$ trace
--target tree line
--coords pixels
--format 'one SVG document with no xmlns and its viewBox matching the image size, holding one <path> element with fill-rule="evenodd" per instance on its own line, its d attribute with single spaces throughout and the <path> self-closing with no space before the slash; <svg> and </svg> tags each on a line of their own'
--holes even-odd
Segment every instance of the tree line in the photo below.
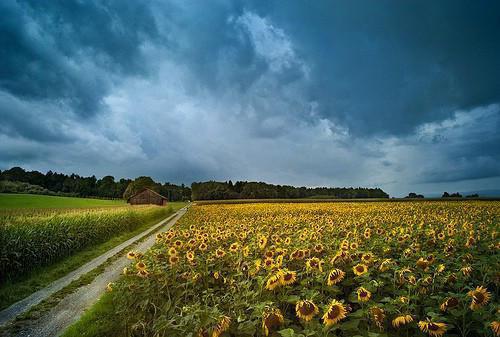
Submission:
<svg viewBox="0 0 500 337">
<path fill-rule="evenodd" d="M 0 181 L 20 182 L 25 184 L 19 184 L 15 186 L 17 189 L 23 188 L 27 194 L 31 191 L 49 191 L 42 194 L 52 194 L 83 197 L 114 198 L 128 197 L 125 193 L 127 189 L 135 180 L 124 178 L 117 180 L 112 176 L 105 176 L 98 180 L 94 175 L 89 177 L 85 177 L 74 174 L 68 175 L 60 173 L 49 171 L 45 174 L 38 171 L 27 171 L 20 167 L 15 167 L 0 172 Z M 191 192 L 190 188 L 183 185 L 180 186 L 168 183 L 163 184 L 154 182 L 149 176 L 148 186 L 166 197 L 171 201 L 189 200 Z M 142 177 L 135 179 L 140 181 Z M 20 192 L 18 189 L 14 192 Z"/>
<path fill-rule="evenodd" d="M 275 185 L 262 182 L 257 182 L 237 181 L 234 185 L 232 181 L 224 182 L 209 181 L 207 182 L 195 182 L 191 184 L 192 196 L 192 200 L 216 200 L 239 199 L 281 199 L 304 198 L 340 198 L 344 199 L 363 198 L 387 198 L 390 196 L 379 188 L 364 188 L 360 187 L 356 188 L 349 187 L 345 188 L 337 188 L 321 187 L 315 188 L 301 187 L 297 187 L 285 185 Z"/>
</svg>

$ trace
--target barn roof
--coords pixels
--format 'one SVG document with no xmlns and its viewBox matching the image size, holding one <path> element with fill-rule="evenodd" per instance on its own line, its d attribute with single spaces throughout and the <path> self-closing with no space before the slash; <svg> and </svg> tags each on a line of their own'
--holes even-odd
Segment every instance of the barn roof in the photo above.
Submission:
<svg viewBox="0 0 500 337">
<path fill-rule="evenodd" d="M 136 193 L 131 196 L 127 199 L 127 202 L 132 198 L 142 193 L 147 190 L 156 195 L 160 197 L 165 200 L 167 200 L 169 199 L 164 196 L 149 188 L 143 188 Z"/>
</svg>

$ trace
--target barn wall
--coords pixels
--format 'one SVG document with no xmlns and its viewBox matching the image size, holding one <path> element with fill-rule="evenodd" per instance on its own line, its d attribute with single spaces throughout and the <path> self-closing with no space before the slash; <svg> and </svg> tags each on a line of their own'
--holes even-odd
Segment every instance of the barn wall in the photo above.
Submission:
<svg viewBox="0 0 500 337">
<path fill-rule="evenodd" d="M 146 190 L 134 196 L 129 199 L 130 204 L 134 205 L 137 204 L 151 204 L 162 205 L 166 204 L 166 200 L 165 200 L 159 196 L 151 192 L 151 191 Z"/>
</svg>

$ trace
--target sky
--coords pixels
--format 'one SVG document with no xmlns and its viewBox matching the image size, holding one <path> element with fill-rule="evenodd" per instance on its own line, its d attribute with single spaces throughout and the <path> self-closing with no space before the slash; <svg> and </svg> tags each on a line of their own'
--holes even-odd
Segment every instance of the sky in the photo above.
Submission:
<svg viewBox="0 0 500 337">
<path fill-rule="evenodd" d="M 191 1 L 187 0 L 165 1 L 66 1 L 0 1 L 0 170 L 15 166 L 33 170 L 131 178 L 146 175 L 163 182 L 186 183 L 209 180 L 248 180 L 300 186 L 355 186 L 380 187 L 393 196 L 403 196 L 409 192 L 428 193 L 500 189 L 500 1 L 384 1 Z"/>
</svg>

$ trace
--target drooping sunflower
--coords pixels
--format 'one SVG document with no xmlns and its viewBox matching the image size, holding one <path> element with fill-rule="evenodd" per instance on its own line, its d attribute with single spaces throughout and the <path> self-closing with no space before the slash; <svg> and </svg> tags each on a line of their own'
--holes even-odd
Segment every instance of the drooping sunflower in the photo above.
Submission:
<svg viewBox="0 0 500 337">
<path fill-rule="evenodd" d="M 471 266 L 464 266 L 461 270 L 462 274 L 467 277 L 467 276 L 471 276 L 469 275 L 471 274 L 473 270 Z"/>
<path fill-rule="evenodd" d="M 280 273 L 276 273 L 278 274 L 271 275 L 266 282 L 266 286 L 265 287 L 266 289 L 271 291 L 278 287 L 280 284 L 281 286 L 280 275 L 281 277 Z"/>
<path fill-rule="evenodd" d="M 407 314 L 406 315 L 402 315 L 398 316 L 392 320 L 392 324 L 394 328 L 399 328 L 399 327 L 407 324 L 413 322 L 413 318 L 411 315 Z"/>
<path fill-rule="evenodd" d="M 447 325 L 445 323 L 433 322 L 428 319 L 425 321 L 419 321 L 418 325 L 421 331 L 422 331 L 429 334 L 430 336 L 434 337 L 438 337 L 443 336 L 447 329 Z"/>
<path fill-rule="evenodd" d="M 492 330 L 496 337 L 499 337 L 500 335 L 500 322 L 496 321 L 492 321 L 494 322 L 491 322 L 490 326 Z"/>
<path fill-rule="evenodd" d="M 455 308 L 459 303 L 459 300 L 455 297 L 448 297 L 441 303 L 440 308 L 440 310 L 444 312 L 445 312 L 449 309 Z"/>
<path fill-rule="evenodd" d="M 477 287 L 476 288 L 476 289 L 469 291 L 467 295 L 471 297 L 472 297 L 472 301 L 470 305 L 471 310 L 476 310 L 480 308 L 489 302 L 491 295 L 487 290 L 487 289 L 481 286 Z"/>
<path fill-rule="evenodd" d="M 330 326 L 335 324 L 346 317 L 347 311 L 345 306 L 340 302 L 336 300 L 333 300 L 329 306 L 327 310 L 323 316 L 323 321 L 326 326 Z"/>
<path fill-rule="evenodd" d="M 368 272 L 368 267 L 364 264 L 357 264 L 357 265 L 353 267 L 353 271 L 355 275 L 360 276 Z"/>
<path fill-rule="evenodd" d="M 371 308 L 370 309 L 370 315 L 372 320 L 379 329 L 383 329 L 383 325 L 385 318 L 385 314 L 384 310 L 378 307 L 373 307 Z"/>
<path fill-rule="evenodd" d="M 281 312 L 278 308 L 271 308 L 273 309 L 268 309 L 264 311 L 262 318 L 262 326 L 265 336 L 269 335 L 270 331 L 275 330 L 281 326 L 284 322 L 284 318 L 282 313 Z"/>
<path fill-rule="evenodd" d="M 345 275 L 345 272 L 339 269 L 334 269 L 332 270 L 331 270 L 328 276 L 327 283 L 328 286 L 332 286 L 340 282 L 344 279 Z"/>
<path fill-rule="evenodd" d="M 280 282 L 282 286 L 290 285 L 296 282 L 297 278 L 297 275 L 295 271 L 290 271 L 286 269 L 279 271 Z"/>
<path fill-rule="evenodd" d="M 381 263 L 379 267 L 379 271 L 384 272 L 390 269 L 390 267 L 392 264 L 392 260 L 390 259 L 384 259 Z"/>
<path fill-rule="evenodd" d="M 365 287 L 360 287 L 357 291 L 357 295 L 358 301 L 363 302 L 367 302 L 371 297 L 371 292 L 364 288 Z"/>
<path fill-rule="evenodd" d="M 143 269 L 141 271 L 140 269 L 137 273 L 138 276 L 142 277 L 146 277 L 150 274 L 149 273 L 147 270 Z"/>
<path fill-rule="evenodd" d="M 231 321 L 230 317 L 226 316 L 222 316 L 220 320 L 214 328 L 213 327 L 212 333 L 212 337 L 218 337 L 223 333 L 228 330 L 228 329 L 230 325 Z"/>
<path fill-rule="evenodd" d="M 317 306 L 310 300 L 301 300 L 296 303 L 296 313 L 297 317 L 306 321 L 306 322 L 310 321 L 313 317 L 319 313 L 319 310 Z"/>
</svg>

